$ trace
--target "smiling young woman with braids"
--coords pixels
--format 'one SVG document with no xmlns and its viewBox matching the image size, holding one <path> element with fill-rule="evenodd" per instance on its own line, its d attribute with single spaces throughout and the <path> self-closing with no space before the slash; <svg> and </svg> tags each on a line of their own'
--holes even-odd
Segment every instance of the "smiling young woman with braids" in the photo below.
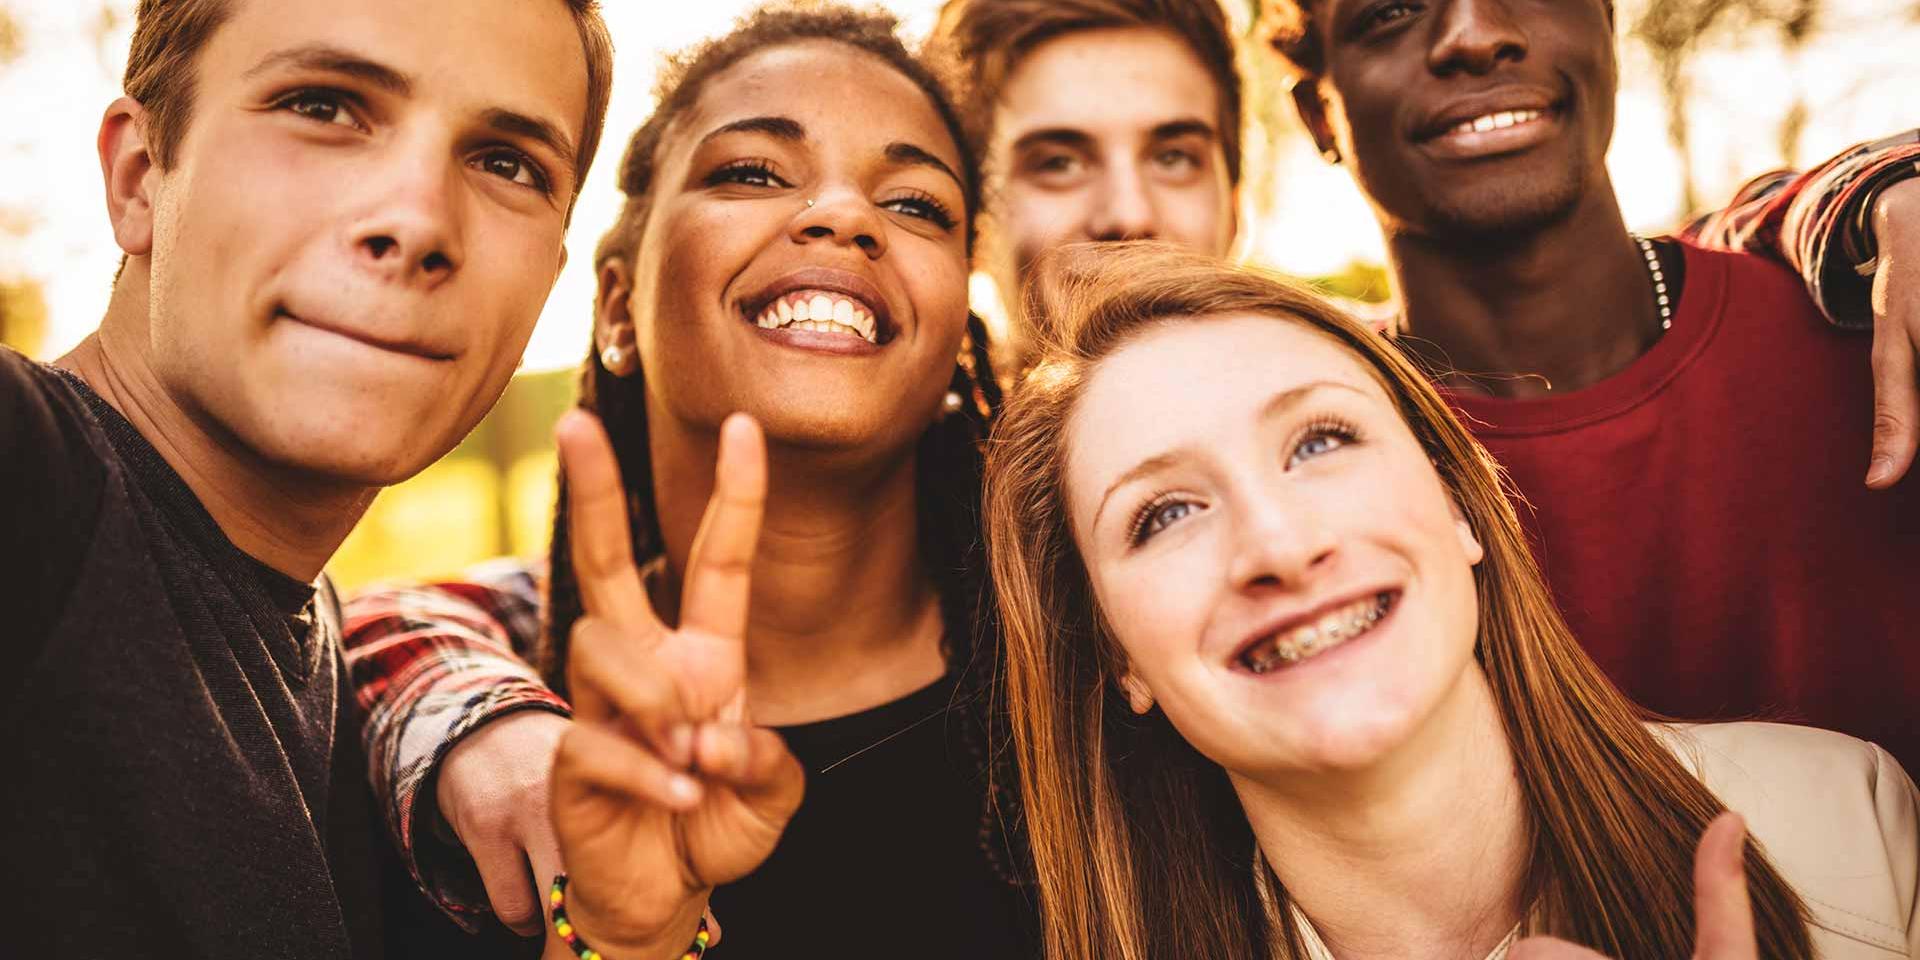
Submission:
<svg viewBox="0 0 1920 960">
<path fill-rule="evenodd" d="M 583 370 L 580 406 L 603 423 L 622 517 L 585 519 L 568 507 L 565 475 L 543 614 L 537 572 L 521 565 L 489 580 L 363 597 L 350 614 L 375 770 L 392 770 L 390 817 L 416 873 L 455 915 L 491 906 L 524 933 L 543 926 L 525 864 L 542 891 L 561 867 L 547 830 L 546 763 L 564 731 L 568 675 L 611 683 L 660 681 L 661 663 L 621 658 L 650 649 L 631 637 L 592 657 L 610 672 L 575 663 L 577 624 L 593 596 L 573 564 L 582 523 L 623 526 L 633 562 L 631 592 L 672 625 L 714 476 L 723 421 L 742 410 L 764 426 L 768 488 L 739 672 L 752 722 L 777 729 L 805 774 L 805 797 L 769 857 L 710 893 L 731 953 L 823 955 L 853 935 L 922 944 L 919 955 L 1012 956 L 1031 949 L 1031 909 L 1011 879 L 984 770 L 982 672 L 995 658 L 981 645 L 980 444 L 999 398 L 982 325 L 966 307 L 977 168 L 938 80 L 900 45 L 888 16 L 818 8 L 761 12 L 673 62 L 661 80 L 657 111 L 631 139 L 620 177 L 627 204 L 595 254 L 599 281 L 594 342 Z M 626 934 L 583 876 L 567 907 L 583 933 Z M 468 845 L 479 876 L 435 832 L 438 816 Z M 705 901 L 710 885 L 694 877 L 687 899 Z M 664 931 L 682 949 L 694 930 Z"/>
</svg>

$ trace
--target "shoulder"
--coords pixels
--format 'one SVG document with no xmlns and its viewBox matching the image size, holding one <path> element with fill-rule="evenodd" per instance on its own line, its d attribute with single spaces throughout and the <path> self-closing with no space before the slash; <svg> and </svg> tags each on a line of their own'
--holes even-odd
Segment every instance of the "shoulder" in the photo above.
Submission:
<svg viewBox="0 0 1920 960">
<path fill-rule="evenodd" d="M 1700 288 L 1715 290 L 1721 297 L 1746 303 L 1759 302 L 1772 304 L 1780 307 L 1803 306 L 1812 311 L 1815 307 L 1800 277 L 1787 265 L 1777 260 L 1749 252 L 1705 248 L 1685 240 L 1680 240 L 1686 259 L 1686 285 L 1682 295 Z"/>
<path fill-rule="evenodd" d="M 1802 726 L 1766 723 L 1729 723 L 1694 725 L 1654 725 L 1654 732 L 1725 805 L 1743 815 L 1755 840 L 1808 905 L 1818 930 L 1841 937 L 1854 949 L 1877 948 L 1894 957 L 1920 953 L 1920 924 L 1916 915 L 1916 875 L 1920 873 L 1920 796 L 1905 771 L 1880 747 L 1839 733 Z"/>
</svg>

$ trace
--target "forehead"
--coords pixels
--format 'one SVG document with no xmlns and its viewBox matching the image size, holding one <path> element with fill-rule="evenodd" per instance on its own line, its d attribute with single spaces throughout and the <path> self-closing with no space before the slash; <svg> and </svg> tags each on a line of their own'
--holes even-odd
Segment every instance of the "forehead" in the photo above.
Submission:
<svg viewBox="0 0 1920 960">
<path fill-rule="evenodd" d="M 565 3 L 556 0 L 332 0 L 324 5 L 301 0 L 236 0 L 233 17 L 212 37 L 200 61 L 200 76 L 211 86 L 239 79 L 274 53 L 325 46 L 377 63 L 410 79 L 414 98 L 439 101 L 456 110 L 506 110 L 549 121 L 578 143 L 585 120 L 587 68 L 579 30 Z"/>
<path fill-rule="evenodd" d="M 1243 434 L 1275 395 L 1321 380 L 1352 387 L 1366 395 L 1363 399 L 1344 389 L 1331 393 L 1365 403 L 1390 404 L 1385 391 L 1355 352 L 1297 319 L 1251 314 L 1236 314 L 1214 318 L 1162 322 L 1108 356 L 1095 367 L 1066 427 L 1067 467 L 1071 503 L 1096 494 L 1114 477 L 1151 457 L 1181 447 L 1217 448 L 1217 439 Z"/>
<path fill-rule="evenodd" d="M 807 40 L 780 45 L 745 57 L 711 78 L 678 129 L 696 140 L 714 127 L 748 117 L 777 116 L 798 120 L 813 140 L 830 133 L 837 138 L 853 135 L 880 145 L 905 140 L 932 152 L 958 171 L 961 165 L 958 147 L 928 93 L 908 77 L 877 56 L 850 45 L 824 40 Z"/>
<path fill-rule="evenodd" d="M 1003 139 L 1012 140 L 1034 129 L 1073 128 L 1096 134 L 1135 135 L 1172 120 L 1194 117 L 1214 124 L 1219 110 L 1220 92 L 1204 61 L 1175 33 L 1161 28 L 1129 27 L 1078 31 L 1042 43 L 1022 58 L 999 93 L 997 127 Z"/>
</svg>

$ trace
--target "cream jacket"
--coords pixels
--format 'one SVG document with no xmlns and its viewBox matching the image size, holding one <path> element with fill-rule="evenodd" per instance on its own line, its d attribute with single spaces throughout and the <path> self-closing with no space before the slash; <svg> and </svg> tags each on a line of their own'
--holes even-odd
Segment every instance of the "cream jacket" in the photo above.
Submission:
<svg viewBox="0 0 1920 960">
<path fill-rule="evenodd" d="M 1765 723 L 1729 723 L 1696 725 L 1653 725 L 1653 732 L 1723 802 L 1746 819 L 1750 834 L 1808 906 L 1814 954 L 1824 960 L 1920 960 L 1920 792 L 1898 763 L 1877 746 L 1841 734 L 1807 727 Z M 1295 909 L 1294 916 L 1311 958 L 1334 960 L 1308 920 Z M 1511 934 L 1486 959 L 1503 960 L 1515 935 Z"/>
</svg>

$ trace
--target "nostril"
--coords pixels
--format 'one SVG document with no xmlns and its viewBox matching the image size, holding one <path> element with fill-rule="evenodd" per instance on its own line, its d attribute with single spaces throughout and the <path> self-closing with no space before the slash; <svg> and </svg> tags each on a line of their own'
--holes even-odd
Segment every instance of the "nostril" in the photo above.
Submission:
<svg viewBox="0 0 1920 960">
<path fill-rule="evenodd" d="M 428 272 L 443 272 L 451 269 L 451 261 L 443 254 L 439 252 L 433 252 L 423 259 L 421 267 Z"/>
<path fill-rule="evenodd" d="M 378 236 L 369 238 L 365 241 L 370 251 L 376 259 L 383 258 L 397 246 L 397 241 L 389 237 Z"/>
<path fill-rule="evenodd" d="M 879 244 L 877 238 L 871 235 L 863 234 L 855 236 L 855 243 L 865 251 L 870 253 L 878 249 Z"/>
</svg>

